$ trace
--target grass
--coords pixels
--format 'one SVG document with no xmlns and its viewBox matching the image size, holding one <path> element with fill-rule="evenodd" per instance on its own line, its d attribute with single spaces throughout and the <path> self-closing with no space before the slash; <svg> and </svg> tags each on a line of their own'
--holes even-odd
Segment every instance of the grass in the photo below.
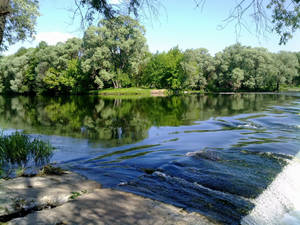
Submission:
<svg viewBox="0 0 300 225">
<path fill-rule="evenodd" d="M 191 94 L 191 93 L 195 93 L 202 94 L 207 93 L 203 90 L 186 90 L 182 92 L 184 93 Z"/>
<path fill-rule="evenodd" d="M 30 162 L 38 166 L 44 165 L 48 163 L 52 154 L 53 148 L 49 142 L 41 141 L 43 140 L 33 139 L 33 140 L 28 136 L 24 134 L 19 132 L 14 133 L 9 135 L 0 134 L 0 176 L 5 177 L 9 176 L 13 172 L 20 176 L 24 174 L 27 164 Z"/>
<path fill-rule="evenodd" d="M 297 86 L 289 87 L 284 86 L 280 88 L 280 91 L 283 92 L 289 92 L 287 91 L 296 92 L 300 92 L 300 86 Z"/>
<path fill-rule="evenodd" d="M 137 95 L 139 94 L 133 95 L 129 95 L 130 94 L 126 95 L 100 95 L 101 97 L 101 99 L 114 100 L 116 99 L 121 100 L 134 100 L 138 99 L 147 98 L 151 97 L 151 95 Z"/>
<path fill-rule="evenodd" d="M 80 192 L 71 192 L 71 197 L 70 195 L 69 199 L 74 200 L 80 196 L 87 193 L 89 191 L 86 190 L 84 190 Z"/>
<path fill-rule="evenodd" d="M 89 94 L 93 94 L 111 96 L 117 96 L 128 95 L 132 96 L 137 95 L 145 97 L 149 97 L 152 96 L 153 92 L 158 91 L 165 93 L 167 91 L 163 90 L 151 89 L 143 88 L 139 88 L 133 87 L 131 88 L 112 88 L 108 89 L 98 90 L 89 91 Z"/>
<path fill-rule="evenodd" d="M 153 89 L 135 88 L 109 88 L 111 89 L 107 89 L 91 91 L 88 93 L 92 94 L 109 95 L 146 95 L 150 96 L 151 94 L 151 90 Z"/>
</svg>

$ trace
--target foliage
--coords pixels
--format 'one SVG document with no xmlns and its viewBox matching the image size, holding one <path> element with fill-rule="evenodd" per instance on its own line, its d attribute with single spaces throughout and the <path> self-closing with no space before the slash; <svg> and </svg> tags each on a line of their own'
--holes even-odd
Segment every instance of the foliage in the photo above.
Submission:
<svg viewBox="0 0 300 225">
<path fill-rule="evenodd" d="M 235 1 L 235 7 L 231 10 L 226 22 L 237 22 L 236 27 L 243 28 L 245 25 L 243 20 L 246 14 L 248 20 L 251 18 L 257 26 L 258 32 L 262 29 L 268 30 L 269 23 L 271 23 L 272 28 L 280 37 L 279 44 L 285 44 L 288 40 L 292 38 L 293 33 L 300 28 L 300 0 L 253 0 L 249 1 L 243 0 Z M 87 8 L 85 17 L 82 17 L 82 21 L 87 21 L 91 22 L 94 18 L 94 16 L 97 12 L 103 14 L 107 18 L 111 18 L 124 12 L 129 14 L 133 13 L 137 18 L 142 11 L 144 14 L 147 8 L 152 14 L 156 14 L 159 7 L 159 0 L 149 0 L 145 1 L 141 0 L 120 0 L 118 6 L 108 0 L 80 0 L 81 6 L 77 8 L 80 12 L 83 5 Z M 202 7 L 207 2 L 204 0 L 193 0 L 197 7 Z"/>
<path fill-rule="evenodd" d="M 82 190 L 84 191 L 76 192 L 71 192 L 71 197 L 70 195 L 69 199 L 74 200 L 82 195 L 87 193 L 89 191 L 85 190 Z"/>
<path fill-rule="evenodd" d="M 90 74 L 92 81 L 96 84 L 96 88 L 100 89 L 112 83 L 115 88 L 128 87 L 136 80 L 135 78 L 139 71 L 138 69 L 140 61 L 142 61 L 146 54 L 147 50 L 146 40 L 144 36 L 144 29 L 137 21 L 125 16 L 121 16 L 110 20 L 100 20 L 98 27 L 91 26 L 86 32 L 83 39 L 84 53 L 83 52 L 82 68 L 84 72 Z"/>
<path fill-rule="evenodd" d="M 6 49 L 10 45 L 15 43 L 18 41 L 22 41 L 30 37 L 32 38 L 35 32 L 35 28 L 36 20 L 39 15 L 38 6 L 39 0 L 3 0 L 0 4 L 0 50 Z"/>
<path fill-rule="evenodd" d="M 144 83 L 150 87 L 159 88 L 164 88 L 176 90 L 182 88 L 182 85 L 185 80 L 185 77 L 182 65 L 183 58 L 184 56 L 182 52 L 181 52 L 177 46 L 166 53 L 158 53 L 153 56 L 148 63 L 145 69 L 144 74 L 144 78 L 143 76 Z"/>
<path fill-rule="evenodd" d="M 31 140 L 30 137 L 23 134 L 19 132 L 16 132 L 10 135 L 5 135 L 1 134 L 0 139 L 0 165 L 2 170 L 8 170 L 8 174 L 10 176 L 11 168 L 15 166 L 19 166 L 23 171 L 29 162 L 33 163 L 38 166 L 42 165 L 48 162 L 52 154 L 53 148 L 48 141 L 46 142 L 36 139 Z"/>
<path fill-rule="evenodd" d="M 290 1 L 282 0 L 270 0 L 269 4 L 266 7 L 272 10 L 272 22 L 274 25 L 274 29 L 280 36 L 280 44 L 287 43 L 288 40 L 292 38 L 292 34 L 297 30 L 300 28 L 300 1 L 298 0 L 288 0 Z"/>
<path fill-rule="evenodd" d="M 270 91 L 279 90 L 281 84 L 291 84 L 295 76 L 300 76 L 296 72 L 296 68 L 298 67 L 298 63 L 294 54 L 289 52 L 273 54 L 262 48 L 256 48 L 246 47 L 239 44 L 236 44 L 225 49 L 223 52 L 217 53 L 215 58 L 216 62 L 216 70 L 217 78 L 215 82 L 217 88 L 221 90 L 230 90 L 237 91 L 235 90 L 258 91 Z M 283 64 L 285 64 L 291 68 L 287 69 Z M 291 63 L 286 62 L 291 59 Z"/>
<path fill-rule="evenodd" d="M 272 28 L 280 37 L 280 44 L 285 44 L 288 40 L 292 38 L 294 32 L 300 28 L 300 0 L 250 0 L 252 1 L 239 0 L 231 11 L 229 17 L 224 21 L 229 22 L 236 21 L 236 27 L 243 28 L 244 24 L 242 20 L 246 15 L 251 17 L 254 21 L 258 30 L 263 29 L 268 30 L 270 20 L 272 24 Z M 8 45 L 20 40 L 24 40 L 29 37 L 33 37 L 35 30 L 35 24 L 36 20 L 39 15 L 38 6 L 39 0 L 2 0 L 0 3 L 0 50 L 6 49 Z M 141 13 L 147 12 L 151 15 L 157 15 L 161 1 L 159 0 L 120 0 L 117 4 L 113 1 L 105 0 L 74 0 L 76 7 L 72 16 L 77 16 L 81 17 L 81 24 L 84 28 L 86 22 L 90 25 L 97 16 L 102 15 L 107 19 L 114 19 L 122 15 L 134 15 L 137 19 Z M 194 0 L 197 7 L 202 6 L 206 0 Z"/>
<path fill-rule="evenodd" d="M 213 57 L 209 54 L 208 50 L 203 48 L 199 48 L 199 49 L 192 50 L 194 49 L 189 49 L 184 52 L 184 58 L 182 64 L 186 77 L 186 81 L 185 82 L 184 87 L 189 89 L 202 90 L 206 88 L 208 86 L 212 84 L 211 82 L 213 78 L 214 80 L 215 74 L 215 65 Z"/>
<path fill-rule="evenodd" d="M 13 55 L 0 57 L 0 93 L 37 94 L 73 94 L 93 91 L 104 94 L 112 91 L 99 92 L 99 90 L 115 88 L 130 87 L 134 89 L 135 87 L 169 89 L 177 92 L 181 90 L 216 91 L 278 91 L 283 86 L 295 86 L 300 84 L 300 53 L 285 52 L 273 53 L 263 48 L 254 48 L 238 44 L 232 45 L 217 53 L 214 57 L 210 55 L 207 49 L 201 48 L 182 51 L 177 47 L 173 48 L 166 52 L 151 54 L 147 48 L 144 28 L 135 20 L 125 15 L 108 20 L 101 20 L 97 26 L 92 26 L 87 29 L 82 40 L 77 38 L 70 39 L 64 43 L 59 43 L 54 46 L 48 46 L 45 42 L 41 42 L 36 48 L 22 48 Z M 123 92 L 120 90 L 112 92 L 119 93 Z"/>
</svg>

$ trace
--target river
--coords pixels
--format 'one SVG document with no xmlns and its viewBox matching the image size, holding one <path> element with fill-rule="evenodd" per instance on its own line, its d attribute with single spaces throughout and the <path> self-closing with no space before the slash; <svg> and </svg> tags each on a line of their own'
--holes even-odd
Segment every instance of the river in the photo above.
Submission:
<svg viewBox="0 0 300 225">
<path fill-rule="evenodd" d="M 300 95 L 296 93 L 274 94 L 248 94 L 221 94 L 142 98 L 137 97 L 129 99 L 124 96 L 118 98 L 93 96 L 49 97 L 0 97 L 0 127 L 6 132 L 21 130 L 33 137 L 49 140 L 56 149 L 51 160 L 61 167 L 77 172 L 99 182 L 104 186 L 134 193 L 181 207 L 187 210 L 201 213 L 222 224 L 297 224 L 300 220 L 300 180 L 297 175 L 300 170 L 299 142 L 300 138 Z"/>
</svg>

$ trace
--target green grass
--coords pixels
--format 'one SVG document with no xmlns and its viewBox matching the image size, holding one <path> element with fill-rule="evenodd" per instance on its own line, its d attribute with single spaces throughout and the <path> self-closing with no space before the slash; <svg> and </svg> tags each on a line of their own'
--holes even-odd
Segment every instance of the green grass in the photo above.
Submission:
<svg viewBox="0 0 300 225">
<path fill-rule="evenodd" d="M 183 92 L 183 93 L 192 94 L 193 93 L 197 93 L 202 94 L 207 93 L 203 90 L 186 90 L 184 91 Z"/>
<path fill-rule="evenodd" d="M 89 192 L 86 190 L 84 190 L 80 192 L 71 192 L 71 197 L 70 195 L 69 199 L 74 200 L 80 196 Z"/>
<path fill-rule="evenodd" d="M 92 94 L 109 95 L 145 95 L 150 96 L 151 94 L 151 90 L 153 89 L 135 88 L 109 88 L 111 89 L 107 89 L 91 91 L 88 93 Z"/>
<path fill-rule="evenodd" d="M 159 95 L 167 95 L 168 93 L 168 91 L 164 89 L 155 89 L 139 88 L 133 87 L 131 88 L 112 88 L 108 89 L 98 90 L 89 91 L 89 94 L 93 94 L 105 96 L 128 96 L 132 97 L 137 96 L 147 97 Z"/>
<path fill-rule="evenodd" d="M 34 163 L 37 167 L 45 164 L 49 162 L 51 155 L 52 157 L 52 152 L 54 148 L 51 146 L 49 142 L 45 142 L 37 139 L 32 139 L 28 136 L 24 134 L 19 132 L 14 133 L 9 135 L 0 134 L 0 176 L 5 177 L 10 176 L 11 173 L 14 172 L 18 175 L 23 175 L 27 165 L 30 162 Z"/>
<path fill-rule="evenodd" d="M 280 91 L 283 92 L 291 91 L 294 92 L 300 92 L 300 86 L 286 87 L 284 86 L 280 88 Z"/>
</svg>

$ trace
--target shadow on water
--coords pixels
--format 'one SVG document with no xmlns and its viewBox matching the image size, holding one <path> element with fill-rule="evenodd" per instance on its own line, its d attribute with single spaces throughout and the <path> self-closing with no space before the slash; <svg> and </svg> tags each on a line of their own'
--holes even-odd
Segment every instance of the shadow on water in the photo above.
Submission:
<svg viewBox="0 0 300 225">
<path fill-rule="evenodd" d="M 182 207 L 188 210 L 200 212 L 224 224 L 239 224 L 247 214 L 257 207 L 255 200 L 269 187 L 281 171 L 289 165 L 299 150 L 300 109 L 299 104 L 299 97 L 287 95 L 263 94 L 236 94 L 234 95 L 200 95 L 131 99 L 104 99 L 97 96 L 75 96 L 67 98 L 24 97 L 6 98 L 0 97 L 0 124 L 2 128 L 21 129 L 28 133 L 41 135 L 43 139 L 49 140 L 57 149 L 54 153 L 52 160 L 58 162 L 62 166 L 82 174 L 101 183 L 105 186 L 132 192 Z"/>
</svg>

